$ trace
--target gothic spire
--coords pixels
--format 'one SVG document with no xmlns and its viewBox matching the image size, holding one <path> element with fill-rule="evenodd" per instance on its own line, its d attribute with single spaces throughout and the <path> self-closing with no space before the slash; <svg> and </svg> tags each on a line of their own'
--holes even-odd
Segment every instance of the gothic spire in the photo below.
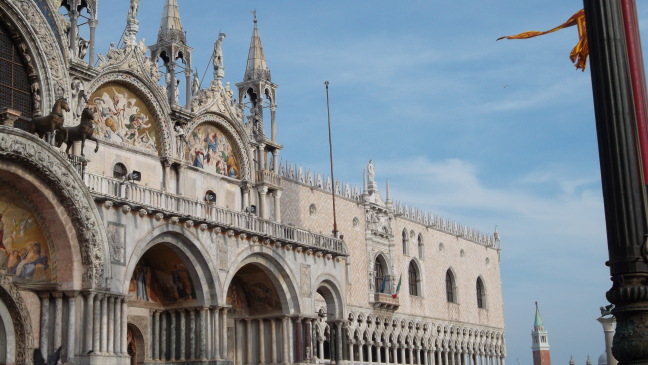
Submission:
<svg viewBox="0 0 648 365">
<path fill-rule="evenodd" d="M 244 76 L 244 82 L 252 80 L 261 79 L 267 81 L 271 81 L 270 72 L 267 66 L 265 58 L 257 25 L 256 11 L 254 11 L 254 26 L 250 44 L 246 68 Z"/>
<path fill-rule="evenodd" d="M 165 4 L 162 16 L 157 42 L 161 43 L 165 41 L 176 41 L 186 45 L 186 38 L 181 22 L 177 0 L 165 0 Z"/>
<path fill-rule="evenodd" d="M 542 328 L 543 326 L 543 322 L 541 318 L 537 301 L 535 302 L 536 306 L 536 312 L 535 316 L 534 327 L 538 328 Z"/>
</svg>

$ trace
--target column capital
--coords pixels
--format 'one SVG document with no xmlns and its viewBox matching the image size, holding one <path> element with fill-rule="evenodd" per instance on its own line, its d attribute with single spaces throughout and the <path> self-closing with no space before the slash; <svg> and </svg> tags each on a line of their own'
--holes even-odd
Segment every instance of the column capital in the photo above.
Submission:
<svg viewBox="0 0 648 365">
<path fill-rule="evenodd" d="M 66 297 L 71 299 L 72 298 L 76 298 L 79 294 L 79 292 L 77 291 L 64 291 L 64 293 Z"/>
<path fill-rule="evenodd" d="M 39 298 L 44 299 L 49 299 L 50 293 L 51 292 L 38 292 L 38 294 Z"/>
<path fill-rule="evenodd" d="M 51 296 L 56 299 L 60 299 L 63 298 L 64 293 L 62 292 L 53 292 L 52 291 Z"/>
</svg>

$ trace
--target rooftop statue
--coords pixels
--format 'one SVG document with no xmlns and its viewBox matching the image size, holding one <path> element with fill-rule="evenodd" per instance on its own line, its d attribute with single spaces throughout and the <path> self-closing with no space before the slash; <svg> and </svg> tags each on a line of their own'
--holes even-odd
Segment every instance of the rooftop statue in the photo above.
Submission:
<svg viewBox="0 0 648 365">
<path fill-rule="evenodd" d="M 218 39 L 214 45 L 213 57 L 214 73 L 214 79 L 221 80 L 224 76 L 224 68 L 222 48 L 222 42 L 226 36 L 226 34 L 221 32 Z"/>
<path fill-rule="evenodd" d="M 136 18 L 139 6 L 140 0 L 131 0 L 130 2 L 130 6 L 128 14 L 128 18 L 130 19 L 134 19 Z"/>
</svg>

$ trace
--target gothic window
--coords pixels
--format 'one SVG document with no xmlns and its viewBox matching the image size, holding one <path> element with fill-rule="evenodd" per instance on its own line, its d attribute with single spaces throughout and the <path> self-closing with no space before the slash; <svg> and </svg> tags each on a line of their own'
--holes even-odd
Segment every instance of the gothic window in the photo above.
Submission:
<svg viewBox="0 0 648 365">
<path fill-rule="evenodd" d="M 5 27 L 0 25 L 0 108 L 10 107 L 22 113 L 22 116 L 30 118 L 33 114 L 33 102 L 31 86 L 26 65 L 23 56 L 19 51 L 10 34 Z"/>
<path fill-rule="evenodd" d="M 389 291 L 388 278 L 385 274 L 386 270 L 386 262 L 382 256 L 378 256 L 375 261 L 374 271 L 375 285 L 375 293 L 388 293 Z"/>
<path fill-rule="evenodd" d="M 121 163 L 116 163 L 113 168 L 113 177 L 121 180 L 125 179 L 128 173 L 125 165 Z"/>
<path fill-rule="evenodd" d="M 454 275 L 450 269 L 446 272 L 446 287 L 447 301 L 451 303 L 456 303 L 457 301 L 457 297 L 455 279 Z"/>
<path fill-rule="evenodd" d="M 476 287 L 477 302 L 478 308 L 486 308 L 486 299 L 483 281 L 482 280 L 481 278 L 477 278 Z"/>
<path fill-rule="evenodd" d="M 420 275 L 413 259 L 410 263 L 408 271 L 408 275 L 409 293 L 412 296 L 420 296 L 419 289 L 419 280 Z"/>
<path fill-rule="evenodd" d="M 404 229 L 402 233 L 402 239 L 403 253 L 404 255 L 408 255 L 408 234 L 406 230 Z"/>
</svg>

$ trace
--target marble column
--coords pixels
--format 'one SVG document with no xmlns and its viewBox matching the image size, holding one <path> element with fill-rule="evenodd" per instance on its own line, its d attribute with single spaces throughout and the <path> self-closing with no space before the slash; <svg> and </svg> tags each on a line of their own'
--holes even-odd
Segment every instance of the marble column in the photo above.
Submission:
<svg viewBox="0 0 648 365">
<path fill-rule="evenodd" d="M 200 335 L 199 350 L 199 358 L 202 360 L 206 360 L 206 348 L 207 344 L 206 340 L 207 334 L 207 313 L 208 307 L 202 307 L 200 309 L 199 316 L 200 314 L 200 330 L 199 337 Z"/>
<path fill-rule="evenodd" d="M 294 342 L 296 347 L 295 356 L 295 362 L 300 362 L 303 360 L 304 346 L 303 335 L 302 318 L 298 317 L 295 320 L 296 338 Z"/>
<path fill-rule="evenodd" d="M 107 353 L 107 338 L 108 330 L 107 326 L 108 322 L 108 306 L 109 296 L 103 296 L 101 303 L 101 348 L 100 353 Z"/>
<path fill-rule="evenodd" d="M 83 322 L 85 323 L 84 331 L 85 331 L 83 338 L 84 338 L 84 344 L 83 353 L 89 353 L 93 348 L 93 326 L 94 322 L 93 318 L 94 314 L 94 293 L 85 293 L 85 313 Z"/>
<path fill-rule="evenodd" d="M 430 365 L 436 365 L 436 353 L 435 349 L 432 349 L 431 352 L 430 361 Z"/>
<path fill-rule="evenodd" d="M 247 339 L 246 344 L 246 363 L 249 365 L 253 365 L 252 362 L 252 348 L 253 344 L 252 337 L 252 326 L 251 319 L 247 318 L 245 320 L 245 324 L 246 332 L 245 334 Z"/>
<path fill-rule="evenodd" d="M 359 355 L 358 353 L 359 362 L 361 365 L 364 361 L 364 348 L 365 342 L 361 340 L 359 342 L 358 340 Z"/>
<path fill-rule="evenodd" d="M 393 344 L 392 350 L 393 362 L 394 364 L 398 363 L 398 348 L 397 343 L 395 344 Z"/>
<path fill-rule="evenodd" d="M 282 320 L 282 332 L 283 338 L 282 342 L 283 352 L 283 364 L 288 364 L 290 360 L 289 359 L 289 343 L 288 324 L 289 322 L 288 317 L 283 317 Z"/>
<path fill-rule="evenodd" d="M 318 354 L 318 358 L 319 360 L 323 360 L 324 358 L 324 339 L 321 337 L 319 337 L 318 340 L 318 350 L 319 348 Z"/>
<path fill-rule="evenodd" d="M 166 321 L 167 317 L 167 311 L 161 311 L 160 314 L 160 341 L 159 339 L 160 344 L 159 359 L 163 361 L 167 359 L 167 325 Z"/>
<path fill-rule="evenodd" d="M 281 190 L 277 190 L 273 192 L 274 202 L 274 208 L 275 222 L 277 223 L 281 223 L 281 211 L 280 207 L 281 197 Z"/>
<path fill-rule="evenodd" d="M 93 345 L 92 349 L 96 353 L 100 353 L 100 344 L 101 336 L 100 338 L 101 330 L 101 303 L 103 299 L 103 295 L 99 294 L 94 297 L 94 314 L 93 312 L 94 317 Z"/>
<path fill-rule="evenodd" d="M 177 345 L 176 334 L 177 331 L 176 326 L 176 319 L 178 311 L 174 310 L 169 311 L 170 331 L 170 337 L 169 358 L 172 362 L 176 360 L 176 349 Z"/>
<path fill-rule="evenodd" d="M 180 329 L 179 336 L 179 360 L 184 361 L 186 358 L 186 324 L 185 317 L 186 313 L 184 309 L 178 310 L 179 318 L 179 325 Z"/>
<path fill-rule="evenodd" d="M 342 328 L 343 322 L 341 321 L 337 321 L 336 323 L 335 321 L 336 329 L 336 361 L 338 364 L 341 362 L 343 353 L 342 348 L 343 350 L 343 333 Z"/>
<path fill-rule="evenodd" d="M 213 352 L 212 359 L 221 359 L 220 348 L 219 344 L 221 337 L 219 333 L 220 329 L 219 323 L 220 323 L 219 319 L 220 315 L 220 309 L 217 307 L 213 307 L 212 317 L 213 319 L 213 329 L 214 327 L 213 334 Z"/>
<path fill-rule="evenodd" d="M 77 292 L 66 292 L 66 296 L 68 300 L 68 307 L 67 340 L 67 345 L 66 358 L 69 363 L 75 357 L 76 328 L 76 308 L 75 310 Z"/>
<path fill-rule="evenodd" d="M 376 364 L 380 364 L 382 362 L 380 356 L 380 349 L 382 346 L 383 345 L 379 342 L 374 342 L 374 343 L 376 350 Z"/>
<path fill-rule="evenodd" d="M 354 362 L 354 352 L 353 354 L 354 348 L 355 340 L 350 340 L 348 344 L 349 360 L 350 364 Z"/>
<path fill-rule="evenodd" d="M 266 186 L 261 186 L 257 188 L 257 189 L 259 193 L 259 217 L 263 219 L 267 219 L 267 197 L 268 187 Z"/>
<path fill-rule="evenodd" d="M 107 307 L 108 313 L 104 315 L 107 319 L 107 348 L 105 352 L 110 353 L 114 353 L 114 323 L 115 297 L 112 296 L 107 298 L 107 303 L 108 301 Z"/>
<path fill-rule="evenodd" d="M 265 348 L 264 327 L 264 318 L 263 320 L 262 318 L 258 320 L 259 324 L 259 365 L 263 365 L 265 362 Z"/>
<path fill-rule="evenodd" d="M 113 343 L 113 347 L 109 350 L 115 354 L 121 354 L 121 317 L 122 313 L 121 306 L 121 297 L 115 297 L 113 305 L 113 325 L 114 331 L 111 335 Z"/>
<path fill-rule="evenodd" d="M 425 348 L 423 350 L 423 363 L 424 365 L 428 365 L 428 356 L 429 350 Z"/>
<path fill-rule="evenodd" d="M 49 293 L 45 292 L 40 292 L 39 295 L 41 302 L 41 319 L 40 323 L 41 327 L 40 334 L 40 350 L 46 360 L 49 354 L 48 340 L 49 334 L 48 330 L 49 324 L 49 303 L 50 305 Z"/>
<path fill-rule="evenodd" d="M 443 350 L 443 360 L 445 365 L 449 364 L 448 359 L 449 361 L 448 356 L 448 350 L 449 349 L 445 348 Z"/>
<path fill-rule="evenodd" d="M 120 347 L 120 351 L 119 351 L 122 356 L 128 356 L 128 351 L 127 349 L 128 345 L 127 340 L 128 310 L 128 299 L 123 296 L 120 302 L 121 308 L 121 326 Z"/>
<path fill-rule="evenodd" d="M 372 341 L 367 341 L 367 360 L 370 364 L 373 363 L 373 348 L 374 342 Z M 331 357 L 333 357 L 332 355 Z"/>
<path fill-rule="evenodd" d="M 267 170 L 265 152 L 265 144 L 261 143 L 258 147 L 258 151 L 259 159 L 258 158 L 259 164 L 259 170 Z"/>
<path fill-rule="evenodd" d="M 401 348 L 401 363 L 403 364 L 407 364 L 406 350 L 406 346 L 404 343 Z"/>
<path fill-rule="evenodd" d="M 51 294 L 55 300 L 55 307 L 54 330 L 54 341 L 52 350 L 56 351 L 55 350 L 61 347 L 63 334 L 62 331 L 63 309 L 63 292 L 55 292 Z"/>
<path fill-rule="evenodd" d="M 222 339 L 221 354 L 221 358 L 226 360 L 227 356 L 228 349 L 227 336 L 227 325 L 228 327 L 227 314 L 228 308 L 223 308 L 222 313 L 221 330 L 222 328 L 221 341 Z"/>
<path fill-rule="evenodd" d="M 153 323 L 152 327 L 153 329 L 152 344 L 153 348 L 152 355 L 152 360 L 156 360 L 160 359 L 160 311 L 154 309 L 153 314 Z"/>
<path fill-rule="evenodd" d="M 88 63 L 90 66 L 94 66 L 95 52 L 95 45 L 96 37 L 95 35 L 96 31 L 96 27 L 98 22 L 96 19 L 96 15 L 92 14 L 92 19 L 88 20 L 89 27 L 90 31 L 89 48 L 90 46 L 89 53 L 89 59 Z"/>
<path fill-rule="evenodd" d="M 189 359 L 196 359 L 196 326 L 195 309 L 190 309 L 189 312 Z"/>
<path fill-rule="evenodd" d="M 271 331 L 271 363 L 273 364 L 277 364 L 277 349 L 278 343 L 276 337 L 276 320 L 277 319 L 274 318 L 270 319 Z"/>
<path fill-rule="evenodd" d="M 416 348 L 415 350 L 416 354 L 416 362 L 417 364 L 421 364 L 421 355 L 420 357 L 421 350 L 420 348 Z"/>
<path fill-rule="evenodd" d="M 313 354 L 315 350 L 314 348 L 313 337 L 313 326 L 312 324 L 313 320 L 312 318 L 308 318 L 305 323 L 306 327 L 305 332 L 306 354 L 305 355 L 307 360 L 311 362 L 315 361 L 314 360 L 314 356 Z"/>
</svg>

